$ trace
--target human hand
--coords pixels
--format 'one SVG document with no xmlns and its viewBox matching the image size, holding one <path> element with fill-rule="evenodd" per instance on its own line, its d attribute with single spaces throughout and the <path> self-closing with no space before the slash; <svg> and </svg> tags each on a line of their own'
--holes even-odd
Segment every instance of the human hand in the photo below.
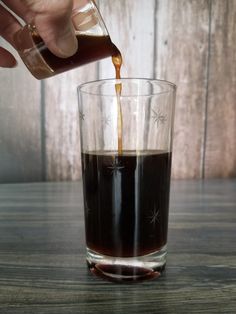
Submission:
<svg viewBox="0 0 236 314">
<path fill-rule="evenodd" d="M 73 0 L 17 0 L 19 1 L 11 0 L 2 0 L 0 3 L 0 35 L 14 47 L 14 34 L 22 28 L 22 26 L 19 22 L 1 3 L 2 2 L 19 17 L 24 20 L 27 24 L 30 23 L 34 24 L 39 34 L 47 46 L 51 51 L 53 53 L 59 57 L 68 57 L 74 54 L 77 50 L 77 41 L 73 30 L 73 26 L 71 20 L 71 16 L 73 4 Z M 13 55 L 8 51 L 2 47 L 0 47 L 0 67 L 14 67 L 17 63 Z"/>
</svg>

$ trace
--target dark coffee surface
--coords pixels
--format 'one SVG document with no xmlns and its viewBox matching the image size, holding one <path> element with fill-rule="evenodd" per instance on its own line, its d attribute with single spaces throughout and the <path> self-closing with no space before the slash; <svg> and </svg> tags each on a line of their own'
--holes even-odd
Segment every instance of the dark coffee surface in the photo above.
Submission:
<svg viewBox="0 0 236 314">
<path fill-rule="evenodd" d="M 91 249 L 105 255 L 126 257 L 144 255 L 161 249 L 167 242 L 168 208 L 169 190 L 171 157 L 171 153 L 160 151 L 156 151 L 140 152 L 138 156 L 134 151 L 124 151 L 121 156 L 115 152 L 91 152 L 82 154 L 83 175 L 84 179 L 84 199 L 86 222 L 86 234 L 87 246 Z"/>
</svg>

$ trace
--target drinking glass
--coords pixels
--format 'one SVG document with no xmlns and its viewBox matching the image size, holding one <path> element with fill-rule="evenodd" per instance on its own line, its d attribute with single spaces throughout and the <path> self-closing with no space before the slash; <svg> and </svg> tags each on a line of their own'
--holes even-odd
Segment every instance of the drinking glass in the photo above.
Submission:
<svg viewBox="0 0 236 314">
<path fill-rule="evenodd" d="M 83 187 L 87 256 L 88 267 L 93 273 L 102 277 L 116 281 L 132 281 L 148 279 L 158 277 L 165 267 L 166 262 L 169 202 L 173 127 L 176 86 L 170 82 L 158 80 L 129 78 L 118 80 L 109 79 L 90 82 L 80 85 L 78 89 L 79 99 L 80 134 L 81 142 Z M 117 86 L 121 87 L 121 95 L 117 94 Z"/>
</svg>

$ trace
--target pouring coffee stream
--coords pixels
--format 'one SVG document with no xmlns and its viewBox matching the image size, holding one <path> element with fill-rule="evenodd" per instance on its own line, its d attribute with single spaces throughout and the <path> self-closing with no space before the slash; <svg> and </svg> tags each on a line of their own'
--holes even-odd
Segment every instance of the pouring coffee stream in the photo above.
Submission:
<svg viewBox="0 0 236 314">
<path fill-rule="evenodd" d="M 122 154 L 123 146 L 122 141 L 123 119 L 122 115 L 121 98 L 122 85 L 121 83 L 117 83 L 115 86 L 117 101 L 117 122 L 118 142 L 118 155 L 120 155 Z M 112 56 L 112 61 L 115 68 L 116 75 L 116 79 L 119 80 L 121 78 L 120 73 L 121 68 L 122 64 L 122 56 L 120 52 L 116 46 L 114 44 L 114 49 L 115 53 Z"/>
<path fill-rule="evenodd" d="M 86 235 L 87 262 L 91 272 L 110 279 L 120 281 L 134 281 L 158 277 L 165 267 L 168 221 L 169 188 L 170 182 L 172 130 L 174 99 L 175 90 L 172 84 L 155 80 L 137 79 L 131 79 L 121 80 L 122 57 L 120 51 L 113 43 L 100 14 L 93 0 L 77 0 L 82 4 L 73 11 L 72 19 L 79 48 L 75 54 L 68 58 L 59 58 L 52 53 L 43 41 L 34 24 L 27 25 L 15 35 L 15 45 L 23 61 L 34 76 L 39 79 L 44 79 L 89 63 L 110 57 L 115 68 L 116 80 L 100 80 L 83 84 L 79 88 L 79 94 L 80 98 L 79 107 L 86 121 L 80 123 L 81 149 Z M 166 113 L 161 113 L 160 124 L 167 122 L 169 126 L 161 130 L 154 128 L 147 133 L 145 127 L 151 125 L 153 117 L 149 114 L 154 102 L 167 102 L 168 106 Z M 159 101 L 159 94 L 150 93 L 150 85 L 158 91 L 163 89 L 168 92 Z M 152 136 L 155 145 L 152 150 L 143 139 L 145 134 Z M 114 119 L 114 124 L 106 129 L 104 121 L 105 117 Z M 123 117 L 128 121 L 132 120 L 133 128 L 123 127 Z M 159 133 L 165 141 L 159 145 Z M 174 96 L 169 98 L 169 91 Z M 112 85 L 112 92 L 107 94 L 110 89 Z M 95 116 L 92 112 L 100 113 Z M 112 111 L 114 117 L 110 117 Z M 143 94 L 143 90 L 148 92 Z"/>
<path fill-rule="evenodd" d="M 120 80 L 120 71 L 122 63 L 122 57 L 120 52 L 116 46 L 112 42 L 101 15 L 94 1 L 92 0 L 79 0 L 73 10 L 71 17 L 79 47 L 76 53 L 72 56 L 68 58 L 62 58 L 58 57 L 51 52 L 45 44 L 37 30 L 34 24 L 27 24 L 14 35 L 15 46 L 20 56 L 30 72 L 39 80 L 52 77 L 53 76 L 86 64 L 103 59 L 103 58 L 112 57 L 112 61 L 115 67 L 116 79 Z M 117 98 L 117 113 L 118 155 L 122 154 L 122 129 L 123 125 L 122 120 L 122 114 L 120 98 L 121 94 L 121 83 L 117 83 L 115 87 Z"/>
</svg>

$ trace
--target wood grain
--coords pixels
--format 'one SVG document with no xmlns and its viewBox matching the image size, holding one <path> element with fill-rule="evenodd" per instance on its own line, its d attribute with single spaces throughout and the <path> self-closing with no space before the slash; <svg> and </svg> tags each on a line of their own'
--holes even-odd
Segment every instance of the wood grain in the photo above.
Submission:
<svg viewBox="0 0 236 314">
<path fill-rule="evenodd" d="M 145 2 L 141 0 L 124 0 L 120 1 L 100 0 L 99 6 L 112 39 L 120 49 L 124 57 L 123 77 L 130 76 L 153 77 L 172 81 L 178 86 L 177 95 L 173 164 L 173 178 L 199 178 L 236 176 L 236 93 L 235 89 L 236 81 L 235 61 L 236 55 L 235 41 L 236 35 L 236 0 L 149 0 Z M 114 69 L 109 58 L 98 63 L 95 63 L 39 83 L 30 75 L 21 62 L 18 68 L 9 70 L 0 68 L 0 182 L 52 180 L 75 180 L 81 177 L 79 131 L 76 86 L 82 82 L 99 78 L 114 77 Z M 7 46 L 1 38 L 0 45 Z"/>
<path fill-rule="evenodd" d="M 154 58 L 154 39 L 155 5 L 156 0 L 151 0 L 144 2 L 141 0 L 124 0 L 120 1 L 106 0 L 99 0 L 99 9 L 103 17 L 111 38 L 121 52 L 123 57 L 123 65 L 121 73 L 122 77 L 153 77 L 154 70 L 153 66 Z M 99 78 L 115 78 L 115 72 L 110 59 L 99 62 Z"/>
<path fill-rule="evenodd" d="M 81 175 L 80 150 L 79 127 L 78 98 L 77 100 L 77 87 L 80 83 L 97 79 L 97 65 L 94 63 L 50 79 L 44 81 L 45 95 L 44 93 L 45 119 L 46 159 L 47 168 L 46 171 L 46 180 L 77 180 Z"/>
<path fill-rule="evenodd" d="M 235 267 L 236 259 L 235 236 L 236 180 L 188 181 L 172 182 L 168 248 L 169 253 L 166 272 L 159 279 L 143 283 L 118 285 L 103 281 L 91 275 L 87 270 L 85 262 L 85 250 L 81 182 L 67 183 L 48 183 L 0 185 L 0 312 L 6 314 L 26 314 L 117 313 L 130 313 L 134 314 L 145 313 L 236 313 L 236 272 Z"/>
<path fill-rule="evenodd" d="M 135 1 L 129 0 L 120 1 L 104 0 L 99 0 L 99 9 L 103 17 L 112 40 L 121 52 L 123 60 L 123 64 L 121 68 L 121 77 L 144 77 L 153 78 L 154 70 L 153 64 L 154 60 L 154 50 L 155 38 L 154 34 L 155 22 L 155 1 L 151 0 L 144 2 L 140 0 Z M 132 111 L 128 101 L 123 100 L 121 103 L 123 115 L 123 148 L 126 149 L 136 148 L 137 141 L 135 134 L 132 137 L 132 133 L 136 133 L 137 127 L 136 116 L 131 117 L 131 113 Z M 110 58 L 99 62 L 99 78 L 115 78 L 115 73 L 114 66 L 113 66 Z M 109 130 L 104 134 L 107 138 L 111 137 L 111 131 Z M 117 132 L 117 128 L 113 129 L 114 138 L 118 137 Z M 142 148 L 146 147 L 147 143 Z"/>
<path fill-rule="evenodd" d="M 236 176 L 236 87 L 236 47 L 235 43 L 236 37 L 236 1 L 232 0 L 224 1 L 212 1 L 211 33 L 208 90 L 206 144 L 204 172 L 206 177 L 225 177 Z"/>
<path fill-rule="evenodd" d="M 180 0 L 169 0 L 167 1 L 158 1 L 156 16 L 156 48 L 155 63 L 156 77 L 163 79 L 169 80 L 177 85 L 177 95 L 175 121 L 172 174 L 174 178 L 201 178 L 203 158 L 202 151 L 204 144 L 204 122 L 205 106 L 207 87 L 208 34 L 209 30 L 209 1 L 203 0 L 198 1 Z"/>
<path fill-rule="evenodd" d="M 38 181 L 42 180 L 43 169 L 42 154 L 41 131 L 41 108 L 40 103 L 41 99 L 40 92 L 41 86 L 40 82 L 34 79 L 19 59 L 20 59 L 10 46 L 4 40 L 0 38 L 0 46 L 7 48 L 14 53 L 19 63 L 17 68 L 11 69 L 0 68 L 0 157 L 0 182 L 11 182 Z"/>
<path fill-rule="evenodd" d="M 99 62 L 99 68 L 96 63 L 73 71 L 73 73 L 67 73 L 52 79 L 45 81 L 45 121 L 47 180 L 77 180 L 81 175 L 80 152 L 76 87 L 81 81 L 80 77 L 84 81 L 94 80 L 98 77 L 114 77 L 114 68 L 110 58 Z M 141 47 L 143 45 L 142 38 L 146 38 L 146 45 L 150 47 L 154 47 L 153 28 L 153 23 L 147 22 L 150 16 L 154 17 L 153 10 L 154 1 L 148 2 L 144 11 L 140 10 L 143 6 L 141 1 L 134 2 L 129 0 L 122 2 L 114 2 L 110 1 L 100 1 L 99 6 L 110 33 L 111 37 L 121 50 L 125 57 L 125 63 L 123 72 L 129 73 L 129 75 L 138 75 L 137 70 L 150 76 L 153 71 L 153 64 L 149 62 L 153 59 L 153 49 L 146 50 L 142 50 Z M 132 48 L 135 51 L 139 51 L 142 53 L 136 54 L 137 58 L 134 58 L 134 54 L 129 54 L 128 50 Z M 122 34 L 129 32 L 129 37 L 124 37 Z M 141 36 L 136 36 L 142 29 Z M 135 14 L 130 15 L 131 8 Z M 142 16 L 143 24 L 139 23 Z M 142 67 L 137 67 L 137 64 L 142 64 Z M 133 41 L 128 41 L 131 36 Z M 148 27 L 143 27 L 146 23 Z"/>
</svg>

